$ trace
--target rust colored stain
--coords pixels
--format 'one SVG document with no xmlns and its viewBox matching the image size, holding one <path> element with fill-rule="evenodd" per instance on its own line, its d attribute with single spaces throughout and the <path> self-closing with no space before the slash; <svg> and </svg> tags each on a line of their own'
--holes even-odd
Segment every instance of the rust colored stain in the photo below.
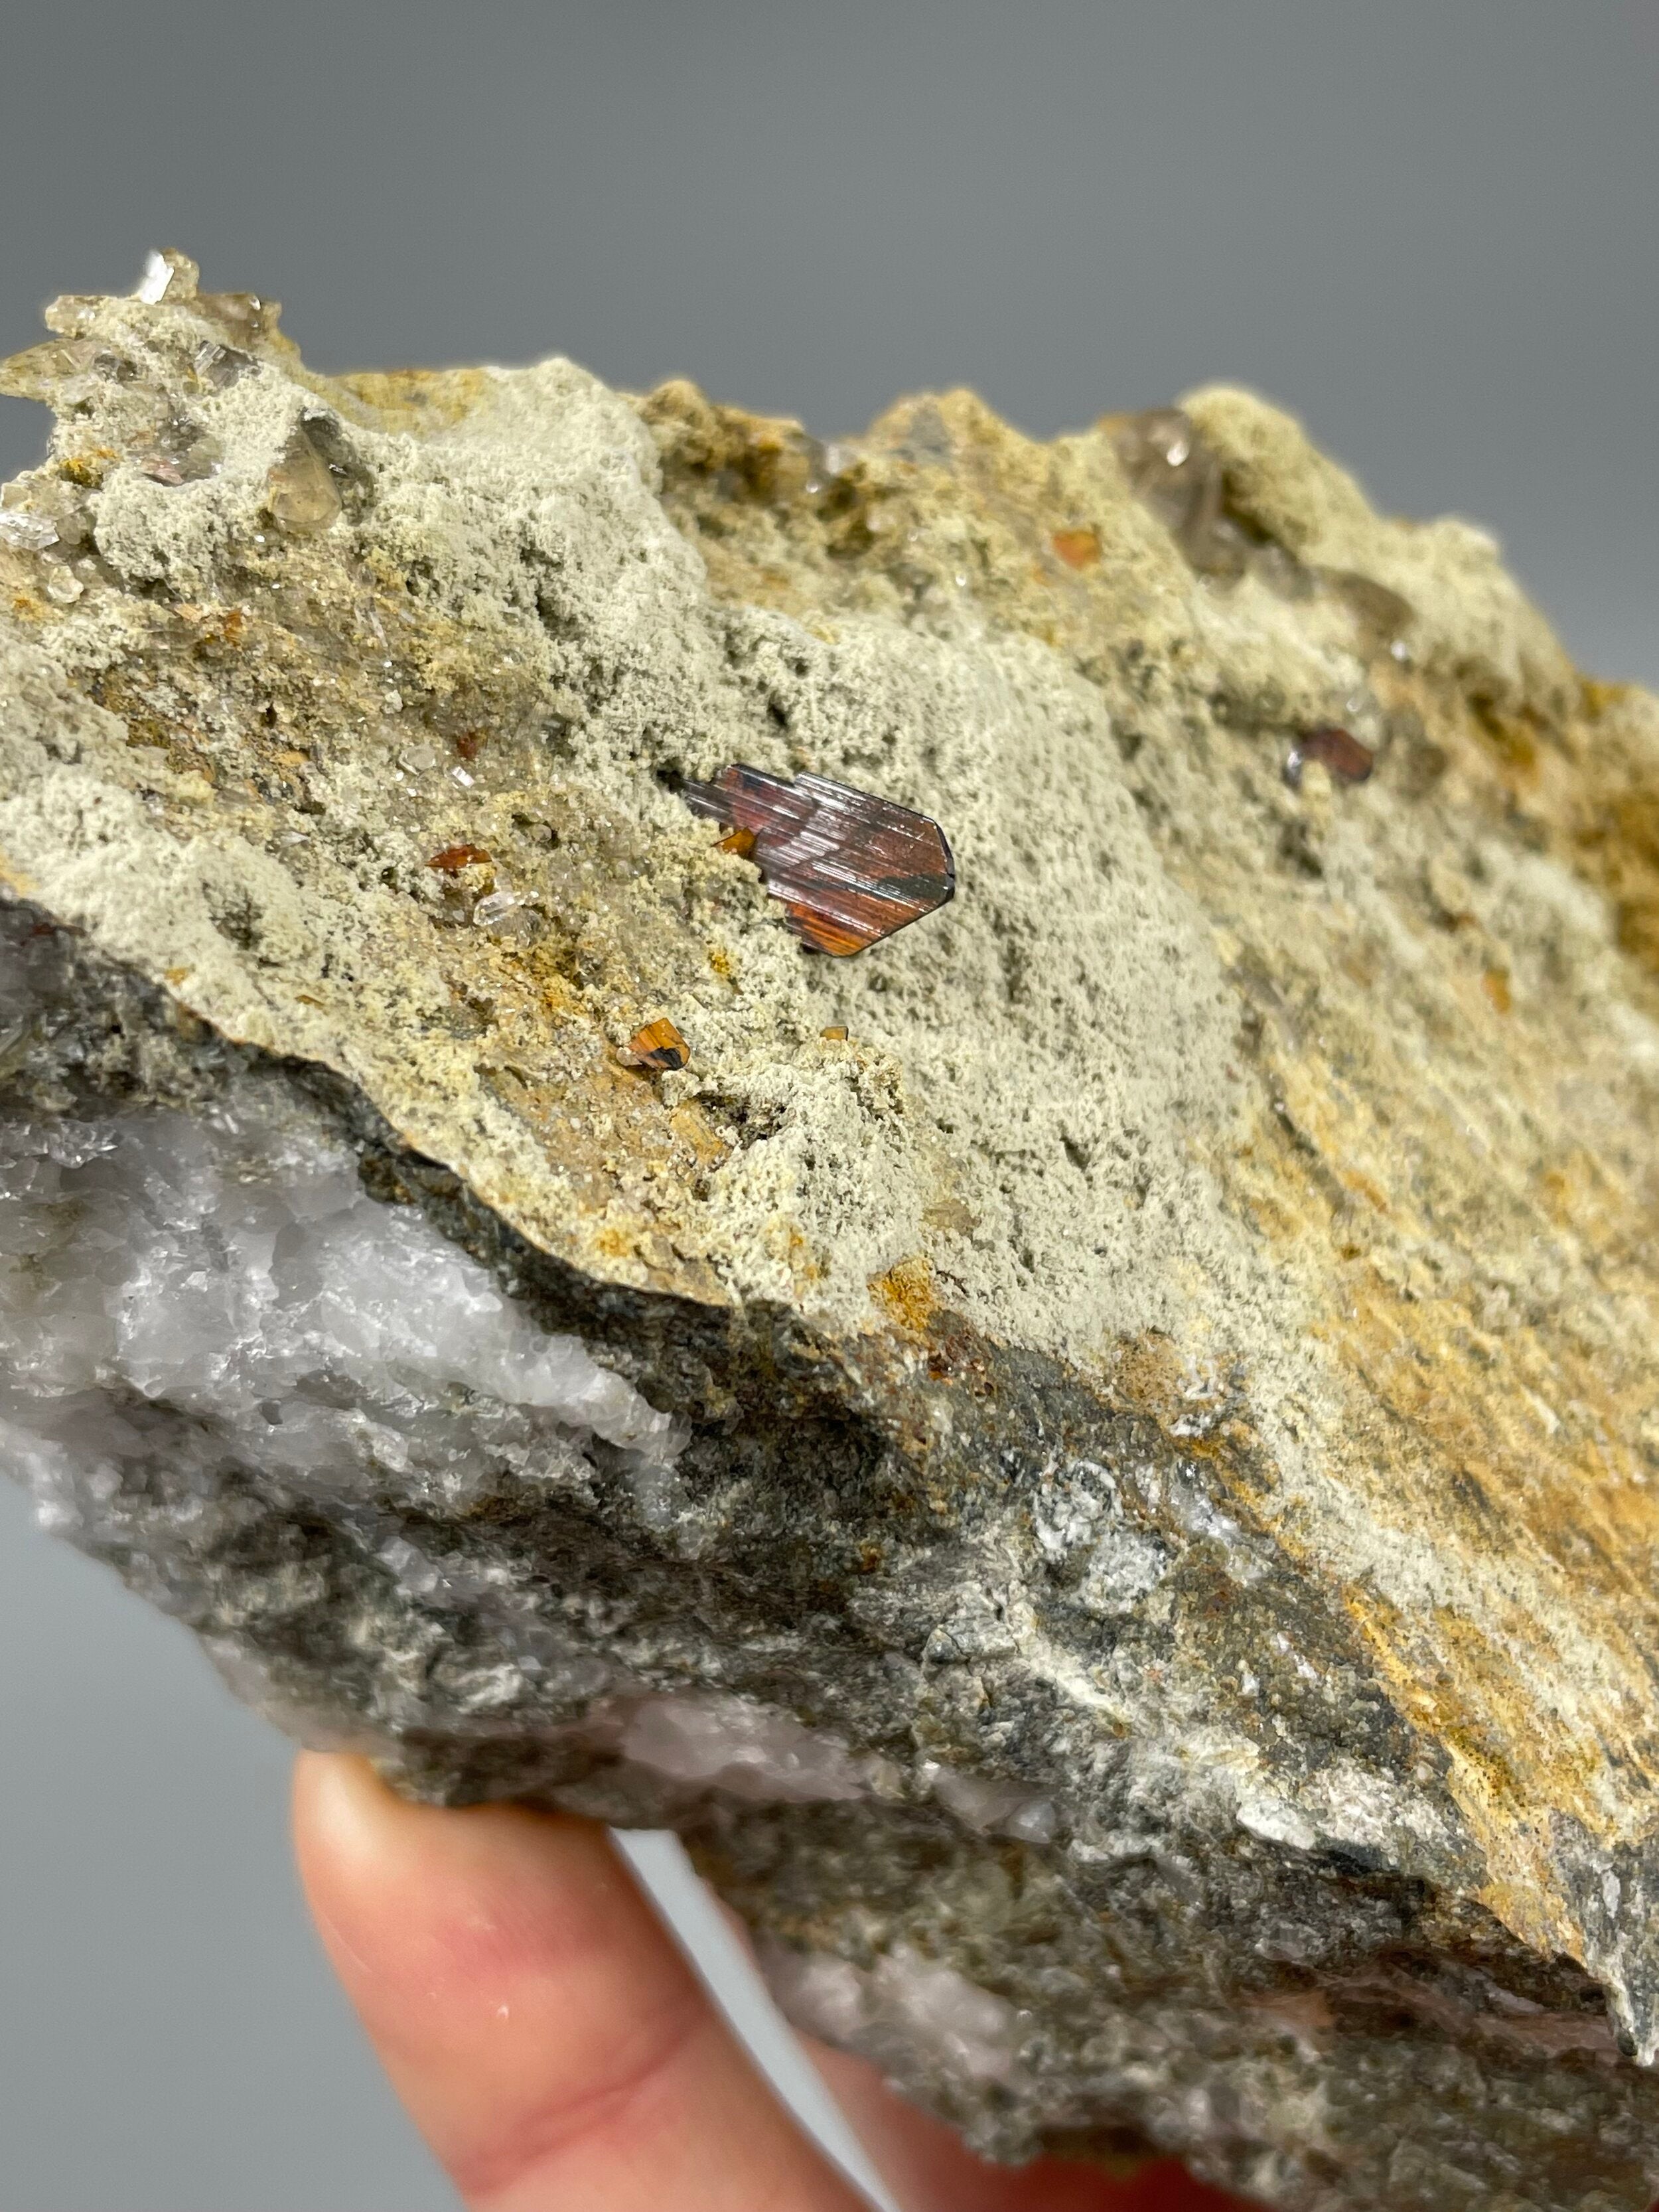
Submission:
<svg viewBox="0 0 1659 2212">
<path fill-rule="evenodd" d="M 937 1304 L 933 1268 L 924 1255 L 914 1255 L 901 1260 L 883 1273 L 870 1279 L 869 1289 L 877 1304 L 899 1327 L 916 1335 L 925 1332 Z"/>
</svg>

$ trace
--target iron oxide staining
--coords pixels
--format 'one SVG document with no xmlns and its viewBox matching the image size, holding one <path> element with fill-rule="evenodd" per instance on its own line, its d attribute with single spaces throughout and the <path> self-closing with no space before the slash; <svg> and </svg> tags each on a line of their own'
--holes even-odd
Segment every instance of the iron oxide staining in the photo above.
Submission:
<svg viewBox="0 0 1659 2212">
<path fill-rule="evenodd" d="M 790 782 L 742 763 L 723 768 L 713 781 L 688 783 L 682 794 L 693 811 L 722 823 L 728 833 L 720 844 L 754 860 L 770 895 L 783 904 L 791 928 L 810 949 L 837 957 L 854 955 L 945 904 L 955 895 L 955 866 L 948 842 L 939 823 L 909 808 L 821 776 L 805 773 Z"/>
<path fill-rule="evenodd" d="M 628 1063 L 654 1073 L 678 1072 L 689 1064 L 691 1055 L 690 1045 L 672 1022 L 664 1018 L 643 1025 L 633 1036 L 623 1057 Z"/>
<path fill-rule="evenodd" d="M 1285 758 L 1282 772 L 1284 782 L 1292 789 L 1300 789 L 1305 762 L 1314 759 L 1322 763 L 1336 782 L 1352 785 L 1366 781 L 1373 772 L 1374 752 L 1345 729 L 1335 725 L 1322 725 L 1298 734 Z"/>
</svg>

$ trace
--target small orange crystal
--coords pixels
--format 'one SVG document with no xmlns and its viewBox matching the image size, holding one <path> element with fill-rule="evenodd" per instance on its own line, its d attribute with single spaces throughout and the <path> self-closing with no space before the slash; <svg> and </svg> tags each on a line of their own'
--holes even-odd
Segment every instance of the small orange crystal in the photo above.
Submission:
<svg viewBox="0 0 1659 2212">
<path fill-rule="evenodd" d="M 635 1065 L 659 1072 L 675 1072 L 687 1066 L 691 1056 L 689 1044 L 672 1022 L 664 1018 L 641 1027 L 630 1040 L 627 1055 Z"/>
<path fill-rule="evenodd" d="M 428 868 L 447 874 L 454 874 L 468 866 L 490 863 L 491 856 L 486 849 L 470 843 L 459 843 L 444 848 L 428 858 L 425 864 Z"/>
<path fill-rule="evenodd" d="M 1081 571 L 1099 563 L 1102 550 L 1098 532 L 1091 526 L 1059 530 L 1052 534 L 1050 543 L 1056 556 L 1071 568 Z"/>
</svg>

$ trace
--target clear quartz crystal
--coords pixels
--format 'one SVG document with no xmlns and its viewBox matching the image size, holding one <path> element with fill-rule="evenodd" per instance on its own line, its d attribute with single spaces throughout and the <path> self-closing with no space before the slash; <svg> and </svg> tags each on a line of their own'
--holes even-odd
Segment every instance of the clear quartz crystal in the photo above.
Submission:
<svg viewBox="0 0 1659 2212">
<path fill-rule="evenodd" d="M 300 537 L 317 536 L 326 531 L 342 512 L 341 496 L 330 469 L 301 424 L 296 424 L 277 462 L 271 468 L 267 477 L 266 505 L 274 523 L 288 535 Z"/>
<path fill-rule="evenodd" d="M 1115 422 L 1114 445 L 1132 489 L 1171 531 L 1187 559 L 1201 574 L 1224 580 L 1238 577 L 1247 566 L 1249 546 L 1244 534 L 1225 510 L 1225 486 L 1219 460 L 1201 440 L 1190 416 L 1177 408 L 1159 408 Z"/>
<path fill-rule="evenodd" d="M 197 349 L 191 362 L 198 378 L 214 390 L 225 390 L 258 366 L 253 356 L 234 347 L 204 340 Z"/>
<path fill-rule="evenodd" d="M 58 531 L 50 517 L 24 509 L 0 508 L 0 544 L 19 551 L 41 552 L 58 544 Z"/>
<path fill-rule="evenodd" d="M 533 897 L 508 889 L 501 889 L 482 896 L 472 908 L 473 925 L 492 935 L 510 941 L 528 941 L 539 933 L 542 921 Z"/>
<path fill-rule="evenodd" d="M 81 494 L 75 486 L 45 474 L 37 474 L 0 488 L 0 511 L 25 511 L 34 521 L 46 520 L 56 532 L 56 556 L 64 557 L 83 552 L 93 542 L 92 516 Z"/>
<path fill-rule="evenodd" d="M 0 362 L 0 394 L 52 403 L 58 391 L 71 380 L 90 372 L 99 349 L 87 339 L 69 338 L 45 341 L 23 349 Z"/>
<path fill-rule="evenodd" d="M 164 296 L 172 280 L 173 272 L 160 252 L 152 251 L 149 255 L 134 296 L 148 304 L 157 304 Z"/>
<path fill-rule="evenodd" d="M 141 302 L 155 305 L 162 301 L 180 302 L 195 299 L 199 275 L 198 266 L 187 256 L 173 250 L 149 252 L 135 295 Z"/>
<path fill-rule="evenodd" d="M 217 473 L 223 460 L 223 449 L 218 439 L 185 416 L 171 416 L 161 424 L 149 448 L 138 459 L 140 471 L 153 480 L 170 486 L 204 480 Z"/>
</svg>

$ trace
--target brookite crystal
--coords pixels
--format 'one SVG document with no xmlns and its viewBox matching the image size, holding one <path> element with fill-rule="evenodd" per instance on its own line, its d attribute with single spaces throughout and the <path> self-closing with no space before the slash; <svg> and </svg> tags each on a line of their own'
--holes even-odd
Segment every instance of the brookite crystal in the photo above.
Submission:
<svg viewBox="0 0 1659 2212">
<path fill-rule="evenodd" d="M 689 783 L 682 794 L 695 812 L 714 818 L 736 834 L 726 842 L 757 865 L 770 894 L 782 902 L 792 928 L 812 950 L 844 957 L 856 953 L 939 908 L 955 895 L 955 863 L 939 824 L 913 810 L 811 773 L 786 781 L 746 764 L 725 767 L 711 783 Z"/>
</svg>

